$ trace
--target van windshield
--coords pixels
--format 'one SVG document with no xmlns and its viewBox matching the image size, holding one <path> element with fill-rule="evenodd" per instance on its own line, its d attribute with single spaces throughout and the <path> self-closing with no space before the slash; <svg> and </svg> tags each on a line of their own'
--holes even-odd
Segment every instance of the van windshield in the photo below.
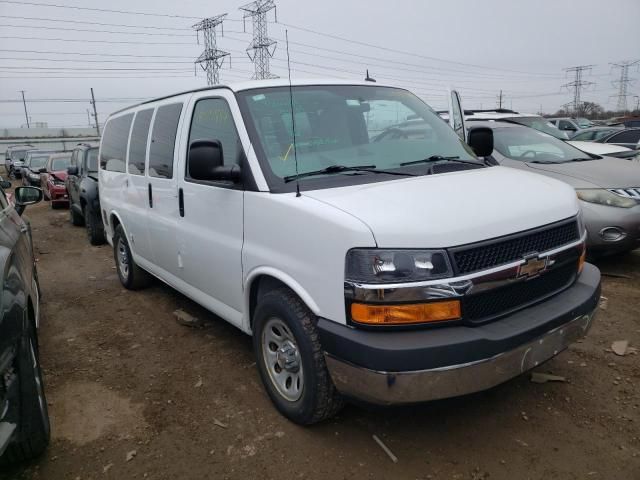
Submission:
<svg viewBox="0 0 640 480">
<path fill-rule="evenodd" d="M 285 177 L 313 172 L 337 165 L 349 167 L 372 166 L 379 170 L 392 170 L 420 175 L 429 173 L 429 166 L 424 164 L 412 165 L 406 164 L 434 157 L 449 157 L 472 162 L 477 161 L 470 149 L 436 113 L 417 97 L 405 90 L 378 86 L 293 86 L 291 100 L 288 86 L 250 90 L 238 93 L 241 109 L 264 173 L 271 187 L 283 187 Z M 307 177 L 299 181 L 315 181 L 334 182 L 337 176 L 341 185 L 358 182 L 402 178 L 347 170 L 329 179 L 322 174 Z M 297 172 L 295 162 L 291 107 L 293 99 L 297 161 Z"/>
<path fill-rule="evenodd" d="M 98 148 L 93 148 L 88 150 L 87 157 L 87 168 L 88 172 L 93 173 L 98 173 Z"/>
</svg>

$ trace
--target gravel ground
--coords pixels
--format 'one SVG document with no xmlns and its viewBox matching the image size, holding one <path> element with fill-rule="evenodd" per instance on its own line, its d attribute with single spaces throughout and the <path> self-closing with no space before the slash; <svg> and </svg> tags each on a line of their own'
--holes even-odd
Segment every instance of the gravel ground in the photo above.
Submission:
<svg viewBox="0 0 640 480">
<path fill-rule="evenodd" d="M 32 225 L 43 295 L 40 345 L 52 425 L 52 442 L 46 454 L 34 462 L 0 474 L 0 479 L 199 479 L 295 478 L 454 479 L 640 479 L 640 355 L 616 356 L 610 349 L 613 340 L 629 340 L 631 346 L 640 347 L 640 255 L 635 253 L 598 263 L 606 275 L 602 293 L 607 299 L 589 336 L 537 370 L 566 377 L 566 382 L 536 384 L 526 375 L 484 393 L 413 407 L 381 410 L 349 405 L 335 419 L 306 429 L 288 422 L 275 411 L 262 387 L 256 370 L 249 338 L 160 282 L 143 291 L 131 292 L 120 287 L 110 246 L 91 247 L 82 228 L 70 226 L 68 210 L 53 210 L 45 203 L 27 209 Z M 172 312 L 180 308 L 209 324 L 204 328 L 190 328 L 177 323 Z M 376 434 L 399 459 L 394 464 L 373 439 Z"/>
</svg>

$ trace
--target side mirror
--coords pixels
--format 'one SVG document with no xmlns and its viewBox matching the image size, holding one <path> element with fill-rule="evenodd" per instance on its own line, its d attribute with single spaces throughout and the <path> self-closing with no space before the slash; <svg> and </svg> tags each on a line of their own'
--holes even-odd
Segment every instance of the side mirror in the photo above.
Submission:
<svg viewBox="0 0 640 480">
<path fill-rule="evenodd" d="M 68 168 L 67 166 L 67 171 L 68 175 L 72 175 L 74 176 L 78 175 L 78 167 L 76 166 L 69 166 Z"/>
<path fill-rule="evenodd" d="M 211 181 L 231 181 L 235 183 L 239 181 L 241 177 L 239 165 L 224 165 L 223 148 L 219 140 L 194 140 L 189 147 L 188 164 L 188 174 L 190 178 L 194 180 Z"/>
<path fill-rule="evenodd" d="M 12 185 L 10 181 L 2 180 L 0 180 L 0 186 L 2 189 L 6 189 L 11 188 Z"/>
<path fill-rule="evenodd" d="M 21 215 L 27 205 L 35 204 L 41 201 L 43 197 L 43 193 L 41 189 L 36 187 L 30 186 L 24 186 L 20 187 L 17 187 L 14 192 L 15 206 L 17 212 Z"/>
<path fill-rule="evenodd" d="M 487 157 L 491 155 L 494 149 L 494 141 L 492 128 L 484 127 L 476 127 L 469 131 L 467 143 L 473 150 L 476 155 L 480 157 Z"/>
<path fill-rule="evenodd" d="M 47 173 L 47 169 L 45 168 L 41 168 L 37 171 L 40 173 Z"/>
</svg>

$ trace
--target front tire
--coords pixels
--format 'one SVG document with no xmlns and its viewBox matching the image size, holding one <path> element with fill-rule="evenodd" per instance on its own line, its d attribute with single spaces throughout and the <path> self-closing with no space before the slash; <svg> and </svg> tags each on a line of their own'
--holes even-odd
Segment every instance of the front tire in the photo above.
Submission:
<svg viewBox="0 0 640 480">
<path fill-rule="evenodd" d="M 114 257 L 118 274 L 120 281 L 124 287 L 130 290 L 136 290 L 141 289 L 149 285 L 151 279 L 150 275 L 136 264 L 133 259 L 123 227 L 119 224 L 115 231 L 113 240 L 114 250 Z"/>
<path fill-rule="evenodd" d="M 15 439 L 8 447 L 0 459 L 0 466 L 22 462 L 36 457 L 42 454 L 48 445 L 50 438 L 50 426 L 46 399 L 39 360 L 38 344 L 35 326 L 31 320 L 29 326 L 29 331 L 26 337 L 21 343 L 19 357 L 17 361 L 18 367 L 18 377 L 20 384 L 20 412 L 18 428 Z"/>
<path fill-rule="evenodd" d="M 281 414 L 297 424 L 306 425 L 317 423 L 333 416 L 343 407 L 344 401 L 333 384 L 327 368 L 315 325 L 313 314 L 306 306 L 290 289 L 283 287 L 267 293 L 260 299 L 255 311 L 253 325 L 253 342 L 256 361 L 261 378 L 269 396 Z"/>
<path fill-rule="evenodd" d="M 87 205 L 84 210 L 84 223 L 85 223 L 90 244 L 95 246 L 105 244 L 104 227 L 101 218 Z"/>
<path fill-rule="evenodd" d="M 83 217 L 76 212 L 72 207 L 74 206 L 70 205 L 69 212 L 70 210 L 70 220 L 73 226 L 83 226 L 84 222 L 84 221 Z"/>
</svg>

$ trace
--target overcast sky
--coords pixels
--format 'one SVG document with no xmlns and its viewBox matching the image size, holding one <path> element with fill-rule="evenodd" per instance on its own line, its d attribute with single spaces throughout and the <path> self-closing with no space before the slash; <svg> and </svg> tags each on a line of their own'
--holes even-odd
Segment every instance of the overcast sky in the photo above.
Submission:
<svg viewBox="0 0 640 480">
<path fill-rule="evenodd" d="M 640 59 L 640 0 L 402 0 L 390 1 L 367 0 L 276 0 L 278 23 L 269 23 L 269 36 L 281 41 L 288 27 L 293 77 L 330 77 L 363 79 L 366 67 L 379 80 L 411 89 L 436 108 L 444 107 L 444 89 L 451 84 L 461 90 L 465 108 L 495 108 L 498 91 L 503 89 L 503 106 L 529 112 L 552 112 L 572 99 L 572 94 L 560 86 L 572 80 L 562 69 L 578 65 L 595 65 L 583 79 L 595 83 L 582 93 L 583 99 L 600 103 L 607 109 L 615 109 L 617 88 L 610 83 L 620 74 L 609 63 Z M 23 105 L 4 101 L 21 99 L 20 91 L 24 89 L 31 122 L 47 121 L 50 126 L 86 126 L 90 87 L 94 87 L 101 124 L 109 113 L 141 99 L 207 85 L 203 71 L 194 76 L 193 60 L 203 51 L 190 27 L 200 18 L 229 13 L 218 47 L 231 53 L 231 63 L 226 62 L 220 79 L 225 83 L 249 78 L 254 68 L 244 52 L 251 39 L 251 24 L 247 21 L 247 33 L 243 32 L 241 0 L 146 1 L 44 0 L 0 2 L 0 127 L 16 127 L 25 123 Z M 278 41 L 271 72 L 286 76 L 285 42 Z M 142 15 L 42 6 L 44 3 L 152 14 Z M 637 66 L 630 70 L 630 78 L 640 78 Z M 630 91 L 640 95 L 640 84 L 630 85 Z M 28 100 L 68 100 L 64 102 L 32 102 Z"/>
</svg>

